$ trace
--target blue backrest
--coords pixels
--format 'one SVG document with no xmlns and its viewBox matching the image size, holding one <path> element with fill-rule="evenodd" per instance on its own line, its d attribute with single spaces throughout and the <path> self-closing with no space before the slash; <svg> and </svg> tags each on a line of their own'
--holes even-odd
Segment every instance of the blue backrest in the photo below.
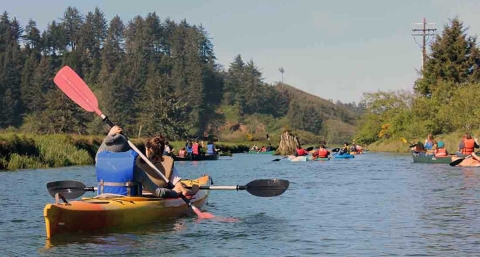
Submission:
<svg viewBox="0 0 480 257">
<path fill-rule="evenodd" d="M 106 151 L 98 153 L 97 157 L 96 168 L 97 182 L 99 182 L 98 190 L 98 194 L 109 193 L 113 194 L 128 195 L 132 196 L 141 195 L 141 184 L 137 183 L 133 180 L 133 173 L 135 166 L 135 161 L 138 155 L 134 150 L 130 150 L 125 152 L 114 152 Z"/>
</svg>

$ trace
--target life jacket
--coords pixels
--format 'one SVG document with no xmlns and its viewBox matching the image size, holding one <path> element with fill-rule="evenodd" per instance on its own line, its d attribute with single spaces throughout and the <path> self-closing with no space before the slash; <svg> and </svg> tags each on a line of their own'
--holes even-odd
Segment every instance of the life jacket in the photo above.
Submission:
<svg viewBox="0 0 480 257">
<path fill-rule="evenodd" d="M 194 155 L 198 155 L 199 153 L 199 145 L 198 143 L 194 143 L 192 147 L 192 151 Z"/>
<path fill-rule="evenodd" d="M 181 158 L 185 157 L 186 150 L 181 149 L 180 151 L 179 149 L 179 157 L 183 157 Z"/>
<path fill-rule="evenodd" d="M 448 154 L 447 150 L 444 148 L 440 148 L 436 150 L 435 155 L 436 157 L 440 157 L 447 156 Z"/>
<path fill-rule="evenodd" d="M 328 157 L 328 150 L 327 150 L 323 148 L 324 149 L 319 149 L 318 151 L 318 155 L 320 158 L 324 158 Z"/>
<path fill-rule="evenodd" d="M 98 189 L 97 193 L 98 195 L 107 193 L 132 196 L 142 196 L 142 185 L 134 180 L 133 171 L 134 173 L 136 159 L 138 155 L 134 150 L 130 150 L 125 152 L 116 152 L 104 151 L 97 154 L 96 173 L 98 185 Z"/>
<path fill-rule="evenodd" d="M 426 141 L 424 145 L 424 148 L 427 150 L 431 150 L 433 147 L 433 142 L 431 141 Z"/>
<path fill-rule="evenodd" d="M 207 152 L 205 153 L 209 154 L 213 154 L 215 153 L 214 144 L 208 144 L 207 147 Z"/>
<path fill-rule="evenodd" d="M 191 147 L 190 145 L 186 147 L 187 154 L 188 153 L 192 153 L 193 151 L 192 145 Z"/>
<path fill-rule="evenodd" d="M 462 150 L 462 154 L 466 155 L 470 155 L 473 151 L 474 153 L 475 141 L 474 139 L 463 139 L 464 147 Z"/>
<path fill-rule="evenodd" d="M 261 152 L 266 152 L 267 150 L 264 146 L 262 149 L 261 147 Z"/>
<path fill-rule="evenodd" d="M 303 156 L 309 154 L 302 148 L 298 149 L 296 149 L 296 152 L 298 156 Z"/>
</svg>

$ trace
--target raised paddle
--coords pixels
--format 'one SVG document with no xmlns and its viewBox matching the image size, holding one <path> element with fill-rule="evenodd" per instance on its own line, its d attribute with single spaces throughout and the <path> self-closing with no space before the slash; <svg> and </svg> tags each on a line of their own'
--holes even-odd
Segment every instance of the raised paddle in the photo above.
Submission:
<svg viewBox="0 0 480 257">
<path fill-rule="evenodd" d="M 460 158 L 450 163 L 449 165 L 453 167 L 454 166 L 458 165 L 459 164 L 464 160 L 468 158 L 471 158 L 472 156 L 473 155 L 469 155 L 467 156 L 466 156 L 462 158 Z"/>
<path fill-rule="evenodd" d="M 115 126 L 102 111 L 98 107 L 98 100 L 86 83 L 68 66 L 65 66 L 59 70 L 54 78 L 55 83 L 67 96 L 84 109 L 89 112 L 94 112 L 101 117 L 103 121 L 111 127 Z M 173 184 L 169 181 L 133 143 L 127 138 L 127 142 L 132 149 L 137 152 L 140 157 L 153 169 L 157 172 L 160 177 L 166 182 L 169 188 L 174 188 Z M 182 194 L 180 196 L 189 207 L 197 214 L 199 218 L 213 218 L 214 216 L 207 212 L 202 212 L 196 207 Z"/>
<path fill-rule="evenodd" d="M 257 179 L 259 180 L 254 180 L 243 186 L 238 185 L 234 186 L 216 186 L 206 185 L 198 187 L 203 190 L 245 190 L 251 194 L 260 197 L 272 197 L 281 195 L 289 188 L 289 181 L 281 179 Z M 92 191 L 92 192 L 98 190 L 94 187 L 86 187 L 83 183 L 76 181 L 56 181 L 47 183 L 47 187 L 48 191 L 52 197 L 55 197 L 56 193 L 60 193 L 65 199 L 74 199 L 82 196 L 85 192 Z"/>
</svg>

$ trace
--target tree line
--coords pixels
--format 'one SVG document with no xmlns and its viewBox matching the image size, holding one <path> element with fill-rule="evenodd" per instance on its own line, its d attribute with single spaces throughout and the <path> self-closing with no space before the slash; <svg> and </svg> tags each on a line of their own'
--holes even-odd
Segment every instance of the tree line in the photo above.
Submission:
<svg viewBox="0 0 480 257">
<path fill-rule="evenodd" d="M 479 116 L 480 112 L 476 107 L 477 93 L 480 88 L 480 50 L 477 44 L 476 36 L 467 35 L 467 30 L 460 18 L 456 17 L 444 25 L 442 32 L 435 37 L 430 46 L 430 53 L 423 68 L 419 73 L 419 78 L 414 82 L 413 91 L 392 91 L 386 92 L 382 91 L 364 94 L 362 102 L 366 109 L 358 124 L 356 138 L 362 143 L 370 143 L 393 136 L 400 137 L 420 138 L 425 136 L 429 133 L 436 135 L 459 131 L 469 131 L 480 128 Z"/>
<path fill-rule="evenodd" d="M 188 24 L 186 20 L 178 22 L 167 19 L 162 20 L 155 12 L 143 16 L 137 16 L 126 22 L 116 15 L 108 22 L 99 7 L 83 16 L 76 7 L 67 7 L 60 21 L 52 20 L 44 31 L 39 30 L 35 21 L 30 19 L 24 27 L 5 11 L 0 17 L 0 128 L 16 127 L 23 131 L 43 134 L 62 133 L 97 134 L 102 132 L 101 121 L 78 107 L 53 84 L 53 77 L 60 68 L 67 65 L 76 71 L 92 89 L 99 100 L 100 108 L 113 120 L 122 125 L 128 133 L 150 135 L 162 132 L 173 138 L 212 133 L 224 124 L 225 116 L 217 110 L 222 106 L 229 106 L 243 118 L 253 114 L 264 114 L 276 119 L 288 116 L 291 127 L 317 133 L 321 130 L 322 114 L 309 107 L 310 111 L 303 109 L 301 101 L 293 101 L 291 94 L 263 82 L 262 74 L 252 60 L 245 62 L 240 55 L 236 56 L 226 71 L 217 63 L 212 43 L 204 26 Z"/>
</svg>

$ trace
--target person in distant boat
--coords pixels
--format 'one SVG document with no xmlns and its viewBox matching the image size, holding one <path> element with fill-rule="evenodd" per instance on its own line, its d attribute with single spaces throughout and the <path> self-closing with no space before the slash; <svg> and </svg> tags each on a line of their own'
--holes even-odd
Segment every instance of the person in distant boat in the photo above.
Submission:
<svg viewBox="0 0 480 257">
<path fill-rule="evenodd" d="M 323 145 L 320 145 L 319 149 L 315 151 L 312 155 L 314 159 L 319 158 L 328 158 L 330 154 L 330 150 L 329 152 L 325 147 L 325 145 L 321 144 Z"/>
<path fill-rule="evenodd" d="M 192 153 L 193 157 L 199 156 L 201 151 L 199 150 L 201 150 L 201 146 L 198 141 L 198 139 L 196 139 L 192 146 Z"/>
<path fill-rule="evenodd" d="M 295 156 L 304 156 L 309 154 L 308 151 L 307 151 L 304 149 L 299 145 L 297 145 L 295 153 Z"/>
<path fill-rule="evenodd" d="M 426 151 L 422 142 L 418 141 L 420 142 L 418 142 L 414 145 L 412 146 L 411 150 L 414 154 L 419 155 L 425 155 Z"/>
<path fill-rule="evenodd" d="M 449 154 L 446 148 L 445 149 L 445 145 L 443 141 L 439 141 L 437 144 L 437 150 L 436 148 L 434 155 L 435 153 L 435 157 L 444 157 L 449 155 Z"/>
<path fill-rule="evenodd" d="M 189 157 L 193 155 L 193 144 L 191 140 L 189 140 L 186 145 L 186 157 Z"/>
<path fill-rule="evenodd" d="M 187 148 L 183 147 L 179 150 L 178 155 L 180 158 L 185 158 L 187 154 L 186 149 Z"/>
<path fill-rule="evenodd" d="M 142 159 L 137 156 L 135 163 L 135 167 L 133 167 L 133 182 L 141 183 L 144 189 L 152 193 L 154 196 L 164 198 L 174 198 L 178 197 L 177 192 L 160 186 L 153 182 L 150 178 L 156 175 L 156 171 L 151 169 L 145 170 L 139 165 L 139 159 Z M 112 152 L 126 152 L 131 150 L 126 137 L 121 134 L 122 130 L 119 126 L 113 126 L 110 130 L 108 134 L 104 139 L 102 143 L 98 149 L 95 160 L 97 163 L 97 157 L 99 153 L 107 151 Z"/>
<path fill-rule="evenodd" d="M 170 144 L 168 140 L 166 141 L 165 142 L 165 146 L 164 155 L 170 156 L 174 155 L 174 150 L 172 146 Z"/>
<path fill-rule="evenodd" d="M 350 152 L 355 152 L 356 154 L 357 151 L 355 141 L 353 141 L 350 149 Z"/>
<path fill-rule="evenodd" d="M 434 155 L 434 151 L 435 151 L 437 147 L 437 143 L 432 134 L 428 134 L 426 139 L 424 143 L 424 148 L 426 151 L 426 155 Z"/>
<path fill-rule="evenodd" d="M 272 147 L 269 141 L 269 144 L 266 150 L 267 151 L 272 151 Z"/>
<path fill-rule="evenodd" d="M 262 152 L 266 152 L 267 150 L 268 149 L 264 146 L 262 146 L 260 151 Z"/>
<path fill-rule="evenodd" d="M 209 140 L 207 144 L 206 154 L 209 155 L 216 155 L 217 153 L 217 151 L 214 142 L 213 144 L 213 140 Z"/>
<path fill-rule="evenodd" d="M 339 150 L 338 154 L 341 155 L 345 154 L 349 154 L 350 152 L 350 147 L 348 142 L 345 142 L 343 148 Z"/>
<path fill-rule="evenodd" d="M 472 138 L 471 134 L 466 132 L 462 138 L 462 140 L 459 145 L 457 155 L 469 155 L 475 151 L 475 148 L 479 148 L 479 144 L 478 143 L 477 138 Z"/>
<path fill-rule="evenodd" d="M 166 143 L 168 142 L 163 135 L 160 134 L 152 138 L 148 139 L 145 145 L 146 149 L 146 156 L 159 171 L 174 185 L 174 189 L 168 189 L 176 193 L 177 195 L 182 194 L 186 196 L 190 196 L 195 194 L 198 190 L 198 186 L 192 189 L 188 189 L 180 182 L 181 178 L 177 170 L 174 166 L 174 159 L 170 156 L 164 155 Z M 167 188 L 168 185 L 159 174 L 142 159 L 136 162 L 137 164 L 142 170 L 146 171 L 149 177 L 154 183 L 162 188 Z"/>
</svg>

